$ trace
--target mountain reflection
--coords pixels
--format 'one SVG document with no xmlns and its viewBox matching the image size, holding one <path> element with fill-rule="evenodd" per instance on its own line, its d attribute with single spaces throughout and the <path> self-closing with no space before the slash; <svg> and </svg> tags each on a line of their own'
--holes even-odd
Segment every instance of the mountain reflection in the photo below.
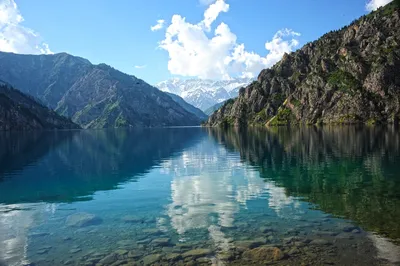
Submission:
<svg viewBox="0 0 400 266">
<path fill-rule="evenodd" d="M 229 150 L 239 152 L 241 158 L 258 169 L 262 178 L 273 182 L 284 189 L 287 196 L 300 197 L 314 204 L 323 211 L 355 221 L 365 228 L 396 240 L 400 240 L 400 227 L 398 221 L 400 221 L 400 170 L 400 135 L 398 129 L 394 127 L 337 127 L 333 128 L 329 127 L 321 128 L 314 127 L 292 128 L 234 130 L 210 129 L 209 134 Z"/>
<path fill-rule="evenodd" d="M 51 132 L 5 135 L 0 135 L 0 143 L 7 149 L 2 149 L 0 155 L 0 203 L 10 204 L 21 203 L 50 202 L 68 202 L 80 200 L 90 200 L 95 191 L 116 189 L 120 184 L 131 180 L 135 181 L 164 159 L 196 142 L 201 135 L 201 131 L 197 129 L 180 129 L 122 130 L 77 131 Z"/>
</svg>

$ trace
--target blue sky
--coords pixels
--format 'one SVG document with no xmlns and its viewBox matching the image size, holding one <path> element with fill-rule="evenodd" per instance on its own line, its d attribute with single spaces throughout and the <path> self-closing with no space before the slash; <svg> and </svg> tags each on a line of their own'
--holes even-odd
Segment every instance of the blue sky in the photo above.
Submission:
<svg viewBox="0 0 400 266">
<path fill-rule="evenodd" d="M 0 50 L 27 53 L 66 52 L 89 59 L 93 63 L 106 63 L 124 72 L 135 75 L 152 84 L 176 76 L 196 77 L 218 79 L 242 76 L 256 76 L 260 69 L 268 67 L 277 61 L 284 52 L 297 49 L 306 43 L 316 39 L 328 31 L 339 28 L 368 12 L 366 6 L 369 1 L 376 6 L 389 2 L 390 0 L 310 0 L 297 1 L 291 0 L 216 0 L 218 4 L 211 0 L 149 0 L 145 1 L 121 0 L 116 1 L 104 0 L 71 0 L 65 1 L 43 0 L 15 0 L 16 7 L 13 0 L 0 0 Z M 149 28 L 157 24 L 157 20 L 165 20 L 163 28 L 153 31 Z M 27 38 L 12 40 L 22 34 L 26 34 Z M 206 10 L 210 11 L 207 23 L 204 18 Z M 215 30 L 219 27 L 219 37 L 212 40 L 216 35 Z M 266 50 L 266 42 L 270 43 L 271 51 Z M 166 31 L 169 26 L 170 38 L 166 38 Z M 171 26 L 171 19 L 175 14 L 175 23 Z M 15 38 L 16 33 L 21 33 Z M 177 37 L 181 42 L 176 41 Z"/>
</svg>

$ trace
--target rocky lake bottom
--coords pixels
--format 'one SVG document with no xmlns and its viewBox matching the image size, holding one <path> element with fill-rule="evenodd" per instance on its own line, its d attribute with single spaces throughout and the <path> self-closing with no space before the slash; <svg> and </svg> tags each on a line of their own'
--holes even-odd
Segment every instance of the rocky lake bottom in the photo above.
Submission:
<svg viewBox="0 0 400 266">
<path fill-rule="evenodd" d="M 0 157 L 0 265 L 248 265 L 400 265 L 400 212 L 398 208 L 400 201 L 400 166 L 399 133 L 393 128 L 362 129 L 352 128 L 334 129 L 281 129 L 277 131 L 229 131 L 195 128 L 133 131 L 102 131 L 50 132 L 22 135 L 2 135 L 0 141 L 7 149 Z M 376 134 L 381 138 L 373 143 Z"/>
</svg>

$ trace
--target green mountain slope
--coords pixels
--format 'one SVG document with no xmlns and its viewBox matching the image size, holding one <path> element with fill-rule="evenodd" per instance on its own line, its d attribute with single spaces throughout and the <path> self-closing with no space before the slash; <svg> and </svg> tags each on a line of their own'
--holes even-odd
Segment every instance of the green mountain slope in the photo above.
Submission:
<svg viewBox="0 0 400 266">
<path fill-rule="evenodd" d="M 47 129 L 75 129 L 80 128 L 69 119 L 65 118 L 34 100 L 32 97 L 25 95 L 8 84 L 0 80 L 0 130 L 24 130 Z"/>
<path fill-rule="evenodd" d="M 226 101 L 224 101 L 220 103 L 218 103 L 205 110 L 205 112 L 204 113 L 209 116 L 211 115 L 225 104 L 228 100 Z"/>
<path fill-rule="evenodd" d="M 201 120 L 203 121 L 208 119 L 208 115 L 207 115 L 201 110 L 188 103 L 181 97 L 175 94 L 166 92 L 164 92 L 168 95 L 176 102 L 181 106 L 187 111 L 195 115 Z"/>
<path fill-rule="evenodd" d="M 60 114 L 70 117 L 75 122 L 86 128 L 129 127 L 151 127 L 199 125 L 201 120 L 191 113 L 187 111 L 169 97 L 169 96 L 136 77 L 125 74 L 105 64 L 94 65 L 85 59 L 64 53 L 52 55 L 23 55 L 0 52 L 0 78 L 41 101 L 47 106 L 55 110 Z"/>
</svg>

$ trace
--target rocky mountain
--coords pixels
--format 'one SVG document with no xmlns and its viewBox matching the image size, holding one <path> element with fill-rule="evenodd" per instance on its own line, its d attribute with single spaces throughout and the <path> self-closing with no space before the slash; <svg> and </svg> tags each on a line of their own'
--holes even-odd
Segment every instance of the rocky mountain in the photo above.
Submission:
<svg viewBox="0 0 400 266">
<path fill-rule="evenodd" d="M 206 125 L 210 126 L 225 125 L 268 125 L 307 124 L 390 123 L 399 121 L 400 113 L 400 14 L 399 7 L 394 2 L 357 20 L 340 30 L 327 33 L 318 40 L 307 44 L 297 51 L 290 54 L 286 54 L 283 59 L 270 69 L 263 70 L 252 84 L 240 90 L 239 97 L 235 100 L 229 101 L 210 117 Z"/>
<path fill-rule="evenodd" d="M 214 105 L 222 102 L 228 99 L 237 97 L 240 88 L 249 84 L 253 81 L 253 79 L 241 78 L 236 79 L 219 81 L 199 79 L 187 79 L 189 80 L 173 79 L 167 80 L 156 84 L 156 87 L 163 91 L 175 94 L 181 97 L 190 104 L 204 111 Z"/>
<path fill-rule="evenodd" d="M 130 127 L 150 127 L 199 125 L 201 120 L 183 108 L 173 100 L 169 96 L 139 79 L 121 72 L 105 64 L 93 65 L 88 60 L 63 53 L 52 55 L 24 55 L 0 52 L 0 79 L 8 82 L 22 91 L 38 99 L 50 108 L 55 109 L 57 113 L 70 117 L 75 122 L 85 128 Z"/>
<path fill-rule="evenodd" d="M 74 124 L 71 120 L 59 115 L 55 112 L 34 100 L 32 97 L 26 95 L 15 89 L 8 84 L 0 80 L 0 130 L 23 130 L 46 129 L 79 129 L 78 125 Z"/>
<path fill-rule="evenodd" d="M 176 102 L 181 106 L 187 111 L 195 115 L 202 121 L 204 121 L 208 119 L 208 115 L 206 114 L 201 110 L 186 102 L 184 99 L 177 95 L 172 93 L 164 92 L 167 94 Z"/>
</svg>

